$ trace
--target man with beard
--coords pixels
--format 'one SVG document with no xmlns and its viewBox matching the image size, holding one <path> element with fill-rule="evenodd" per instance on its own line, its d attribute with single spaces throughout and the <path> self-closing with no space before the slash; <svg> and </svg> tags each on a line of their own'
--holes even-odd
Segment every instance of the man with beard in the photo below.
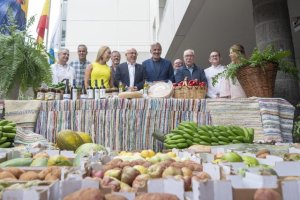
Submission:
<svg viewBox="0 0 300 200">
<path fill-rule="evenodd" d="M 160 81 L 174 81 L 174 73 L 173 69 L 172 64 L 169 60 L 162 58 L 161 57 L 162 48 L 160 43 L 157 42 L 151 45 L 150 53 L 152 54 L 152 58 L 145 60 L 142 64 L 145 69 L 147 78 L 147 81 L 151 82 Z"/>
<path fill-rule="evenodd" d="M 111 56 L 111 63 L 112 61 L 111 70 L 111 85 L 115 86 L 113 87 L 118 87 L 118 83 L 116 81 L 116 85 L 114 79 L 115 79 L 115 75 L 117 67 L 120 63 L 121 57 L 120 52 L 116 51 L 112 51 Z"/>
</svg>

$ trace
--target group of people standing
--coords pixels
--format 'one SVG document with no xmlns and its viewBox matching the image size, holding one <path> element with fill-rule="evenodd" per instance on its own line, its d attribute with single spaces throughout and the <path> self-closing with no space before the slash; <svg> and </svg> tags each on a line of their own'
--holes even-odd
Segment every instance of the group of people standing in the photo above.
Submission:
<svg viewBox="0 0 300 200">
<path fill-rule="evenodd" d="M 183 81 L 186 77 L 190 80 L 197 80 L 201 82 L 205 82 L 208 86 L 207 96 L 210 98 L 224 97 L 229 98 L 236 98 L 247 97 L 237 80 L 233 85 L 232 80 L 228 80 L 221 78 L 216 85 L 212 86 L 212 77 L 225 70 L 226 67 L 220 64 L 221 58 L 220 52 L 215 50 L 210 53 L 209 61 L 212 65 L 205 70 L 195 64 L 195 54 L 194 50 L 190 49 L 185 50 L 183 54 L 183 61 L 180 59 L 176 59 L 173 64 L 168 60 L 161 57 L 162 49 L 161 44 L 157 42 L 150 46 L 151 57 L 140 64 L 136 63 L 138 54 L 136 48 L 130 48 L 125 51 L 126 62 L 120 64 L 121 54 L 117 51 L 113 51 L 107 46 L 102 46 L 98 51 L 95 61 L 91 63 L 86 58 L 88 53 L 86 45 L 80 44 L 77 49 L 78 59 L 68 64 L 69 56 L 69 49 L 61 49 L 58 53 L 58 60 L 56 64 L 51 65 L 52 75 L 52 83 L 56 84 L 64 79 L 75 80 L 77 85 L 83 85 L 87 88 L 90 84 L 93 88 L 95 85 L 95 81 L 104 83 L 105 88 L 117 87 L 121 83 L 128 91 L 134 91 L 142 89 L 145 81 L 151 82 L 164 81 L 179 82 Z M 231 47 L 229 55 L 233 64 L 239 62 L 239 56 L 245 56 L 245 51 L 242 45 L 237 44 Z M 111 59 L 111 67 L 106 63 Z"/>
</svg>

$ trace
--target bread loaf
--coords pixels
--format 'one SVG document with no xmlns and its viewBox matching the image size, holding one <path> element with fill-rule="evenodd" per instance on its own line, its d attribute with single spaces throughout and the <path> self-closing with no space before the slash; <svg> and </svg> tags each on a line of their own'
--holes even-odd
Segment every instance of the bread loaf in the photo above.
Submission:
<svg viewBox="0 0 300 200">
<path fill-rule="evenodd" d="M 139 92 L 135 91 L 133 92 L 123 92 L 119 93 L 118 97 L 121 98 L 131 98 L 129 99 L 136 98 L 141 98 L 144 96 Z"/>
</svg>

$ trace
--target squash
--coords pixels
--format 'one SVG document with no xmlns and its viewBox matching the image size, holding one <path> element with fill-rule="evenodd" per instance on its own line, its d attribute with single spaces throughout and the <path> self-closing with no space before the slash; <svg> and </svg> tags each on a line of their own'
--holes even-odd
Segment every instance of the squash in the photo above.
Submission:
<svg viewBox="0 0 300 200">
<path fill-rule="evenodd" d="M 78 135 L 79 133 L 79 135 L 85 144 L 86 143 L 93 143 L 93 141 L 91 137 L 88 133 L 82 132 L 77 132 Z"/>
</svg>

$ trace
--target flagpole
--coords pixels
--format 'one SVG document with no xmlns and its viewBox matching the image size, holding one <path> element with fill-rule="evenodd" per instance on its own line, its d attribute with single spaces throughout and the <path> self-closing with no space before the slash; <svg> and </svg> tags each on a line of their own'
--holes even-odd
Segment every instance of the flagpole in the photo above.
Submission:
<svg viewBox="0 0 300 200">
<path fill-rule="evenodd" d="M 47 51 L 48 48 L 48 42 L 49 32 L 50 22 L 50 18 L 51 12 L 50 14 L 51 8 L 51 0 L 49 0 L 49 4 L 48 19 L 48 26 L 46 30 L 47 30 L 46 41 L 45 47 Z"/>
</svg>

